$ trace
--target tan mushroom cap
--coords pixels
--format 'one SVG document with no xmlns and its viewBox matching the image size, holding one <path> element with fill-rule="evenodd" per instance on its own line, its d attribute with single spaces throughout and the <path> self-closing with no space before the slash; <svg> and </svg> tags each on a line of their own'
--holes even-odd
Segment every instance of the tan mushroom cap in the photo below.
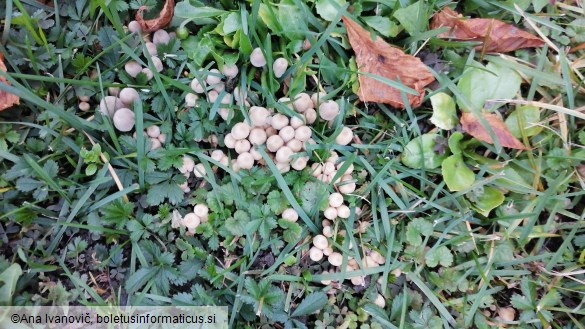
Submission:
<svg viewBox="0 0 585 329">
<path fill-rule="evenodd" d="M 130 109 L 126 108 L 121 108 L 114 113 L 113 120 L 114 125 L 118 130 L 122 132 L 126 132 L 132 130 L 134 126 L 135 122 L 135 114 Z"/>
</svg>

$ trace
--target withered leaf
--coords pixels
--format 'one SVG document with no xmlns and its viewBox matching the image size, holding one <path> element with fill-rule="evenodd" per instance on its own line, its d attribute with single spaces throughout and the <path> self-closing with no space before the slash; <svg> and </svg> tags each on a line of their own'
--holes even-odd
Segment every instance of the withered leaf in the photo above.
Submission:
<svg viewBox="0 0 585 329">
<path fill-rule="evenodd" d="M 495 113 L 482 113 L 482 115 L 493 131 L 498 139 L 501 146 L 523 150 L 528 149 L 518 139 L 517 140 L 508 129 L 503 120 Z M 468 112 L 462 112 L 461 119 L 460 121 L 462 125 L 463 130 L 479 140 L 492 144 L 495 143 L 494 142 L 486 128 L 482 124 L 479 118 L 472 113 Z"/>
<path fill-rule="evenodd" d="M 19 103 L 19 97 L 13 94 L 7 92 L 3 90 L 0 90 L 0 111 L 4 110 L 14 105 L 18 105 Z M 3 61 L 4 57 L 2 53 L 0 53 L 0 70 L 4 71 L 4 72 L 8 71 Z M 4 77 L 0 77 L 0 82 L 3 83 L 10 85 L 10 84 Z"/>
<path fill-rule="evenodd" d="M 523 48 L 544 46 L 544 42 L 541 38 L 520 29 L 514 26 L 495 19 L 488 19 L 478 18 L 466 19 L 460 14 L 447 6 L 441 11 L 433 16 L 430 26 L 431 29 L 436 29 L 442 27 L 450 27 L 449 31 L 439 34 L 438 37 L 462 40 L 483 42 L 476 49 L 491 53 L 497 53 L 508 52 Z"/>
<path fill-rule="evenodd" d="M 143 33 L 150 33 L 163 28 L 169 24 L 172 19 L 174 11 L 175 4 L 175 0 L 166 0 L 165 4 L 160 13 L 158 17 L 148 20 L 143 20 L 142 11 L 150 9 L 146 6 L 141 6 L 138 10 L 135 17 L 136 20 L 140 25 Z"/>
<path fill-rule="evenodd" d="M 349 18 L 344 16 L 343 20 L 347 30 L 349 41 L 356 55 L 356 60 L 359 71 L 381 76 L 391 80 L 397 81 L 417 91 L 420 95 L 407 94 L 409 104 L 413 107 L 419 106 L 424 96 L 424 87 L 434 81 L 434 77 L 421 60 L 413 56 L 406 54 L 398 48 L 390 45 L 377 36 L 373 41 L 368 31 Z M 401 94 L 399 90 L 371 77 L 360 74 L 359 79 L 360 87 L 357 94 L 362 102 L 370 102 L 385 103 L 400 108 L 405 108 Z"/>
</svg>

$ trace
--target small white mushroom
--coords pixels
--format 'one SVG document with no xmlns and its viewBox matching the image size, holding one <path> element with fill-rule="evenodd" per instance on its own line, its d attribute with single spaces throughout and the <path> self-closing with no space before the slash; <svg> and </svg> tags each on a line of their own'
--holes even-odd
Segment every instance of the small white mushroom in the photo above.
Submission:
<svg viewBox="0 0 585 329">
<path fill-rule="evenodd" d="M 293 151 L 288 147 L 286 146 L 282 146 L 276 153 L 275 157 L 277 162 L 287 164 L 292 161 L 291 155 L 292 156 L 293 155 Z"/>
<path fill-rule="evenodd" d="M 151 59 L 157 72 L 160 72 L 164 69 L 163 64 L 159 57 L 153 56 Z"/>
<path fill-rule="evenodd" d="M 384 257 L 378 252 L 374 250 L 372 250 L 369 255 L 373 261 L 377 263 L 378 264 L 384 264 L 386 261 L 385 257 Z"/>
<path fill-rule="evenodd" d="M 232 114 L 232 113 L 231 109 L 227 108 L 220 108 L 219 110 L 218 108 L 218 113 L 223 120 L 228 120 L 228 119 Z"/>
<path fill-rule="evenodd" d="M 215 69 L 211 69 L 208 74 L 206 79 L 206 83 L 209 85 L 213 85 L 217 84 L 221 82 L 221 74 L 219 70 Z"/>
<path fill-rule="evenodd" d="M 346 145 L 350 144 L 353 138 L 353 133 L 351 129 L 347 127 L 343 127 L 341 131 L 337 136 L 335 139 L 336 143 L 340 145 Z"/>
<path fill-rule="evenodd" d="M 321 222 L 323 227 L 332 226 L 332 222 L 331 221 L 327 219 L 323 219 Z"/>
<path fill-rule="evenodd" d="M 228 78 L 233 78 L 237 76 L 239 72 L 238 66 L 234 64 L 226 64 L 223 66 L 222 73 Z"/>
<path fill-rule="evenodd" d="M 138 93 L 134 88 L 126 87 L 128 88 L 123 88 L 120 92 L 118 97 L 119 97 L 122 102 L 127 106 L 129 106 L 133 104 L 135 100 L 139 100 L 140 98 Z"/>
<path fill-rule="evenodd" d="M 224 139 L 224 143 L 226 147 L 231 148 L 233 149 L 235 146 L 236 140 L 231 133 L 229 133 L 225 135 Z"/>
<path fill-rule="evenodd" d="M 296 139 L 292 139 L 286 143 L 286 147 L 287 146 L 294 152 L 299 152 L 301 151 L 303 147 L 303 143 L 300 141 Z"/>
<path fill-rule="evenodd" d="M 154 77 L 153 71 L 149 69 L 151 68 L 143 68 L 142 70 L 142 74 L 143 72 L 147 78 L 148 82 L 149 81 Z"/>
<path fill-rule="evenodd" d="M 333 236 L 333 230 L 332 226 L 325 226 L 322 231 L 323 235 L 329 238 Z"/>
<path fill-rule="evenodd" d="M 150 138 L 151 144 L 151 150 L 154 150 L 161 147 L 162 145 L 160 141 L 156 138 Z"/>
<path fill-rule="evenodd" d="M 249 114 L 252 125 L 256 127 L 263 127 L 266 123 L 267 118 L 269 117 L 269 113 L 267 109 L 263 107 L 253 106 L 249 109 Z"/>
<path fill-rule="evenodd" d="M 184 174 L 187 174 L 187 178 L 191 171 L 192 172 L 195 166 L 194 160 L 191 158 L 187 156 L 183 156 L 182 160 L 182 164 L 180 168 L 179 169 L 180 172 Z"/>
<path fill-rule="evenodd" d="M 288 125 L 289 121 L 289 119 L 284 115 L 281 114 L 277 114 L 271 117 L 270 123 L 271 125 L 274 129 L 279 130 L 283 128 Z"/>
<path fill-rule="evenodd" d="M 333 251 L 332 247 L 328 247 L 324 249 L 323 248 L 323 252 L 325 256 L 330 256 L 333 252 Z"/>
<path fill-rule="evenodd" d="M 312 240 L 313 245 L 317 248 L 322 250 L 328 247 L 328 243 L 329 245 L 327 238 L 323 235 L 315 235 Z"/>
<path fill-rule="evenodd" d="M 268 138 L 269 137 L 275 135 L 279 134 L 278 133 L 278 131 L 271 126 L 267 126 L 269 127 L 264 127 L 266 132 Z"/>
<path fill-rule="evenodd" d="M 282 141 L 287 142 L 291 140 L 295 137 L 295 129 L 290 126 L 286 126 L 279 130 L 279 136 L 284 140 Z"/>
<path fill-rule="evenodd" d="M 284 58 L 279 58 L 274 61 L 273 66 L 273 71 L 276 78 L 280 78 L 285 72 L 288 66 L 288 61 Z"/>
<path fill-rule="evenodd" d="M 502 308 L 498 308 L 497 313 L 501 320 L 506 321 L 514 321 L 515 317 L 515 309 L 511 307 L 500 307 Z"/>
<path fill-rule="evenodd" d="M 83 101 L 81 102 L 80 102 L 78 106 L 81 111 L 85 112 L 89 111 L 90 107 L 90 104 L 84 101 Z"/>
<path fill-rule="evenodd" d="M 321 164 L 317 163 L 313 163 L 311 166 L 311 174 L 315 177 L 316 177 L 321 174 L 322 174 L 323 167 Z"/>
<path fill-rule="evenodd" d="M 211 158 L 218 162 L 222 161 L 221 160 L 225 155 L 223 151 L 221 150 L 214 150 L 211 154 Z"/>
<path fill-rule="evenodd" d="M 146 131 L 147 135 L 152 138 L 157 138 L 160 134 L 160 130 L 159 126 L 153 125 L 152 125 L 148 127 Z"/>
<path fill-rule="evenodd" d="M 197 93 L 203 93 L 205 90 L 205 86 L 201 84 L 197 78 L 195 78 L 191 81 L 190 85 L 191 89 Z"/>
<path fill-rule="evenodd" d="M 145 45 L 146 48 L 148 53 L 149 53 L 151 57 L 153 56 L 157 56 L 157 47 L 154 43 L 150 42 L 147 42 Z"/>
<path fill-rule="evenodd" d="M 338 187 L 339 192 L 343 194 L 348 194 L 354 192 L 356 188 L 356 184 L 353 182 L 348 182 L 344 183 Z"/>
<path fill-rule="evenodd" d="M 314 108 L 309 108 L 311 109 L 306 110 L 303 114 L 305 118 L 306 123 L 308 124 L 312 124 L 316 121 L 317 117 L 317 113 Z"/>
<path fill-rule="evenodd" d="M 164 44 L 168 44 L 170 40 L 170 38 L 169 33 L 162 29 L 158 29 L 160 30 L 155 31 L 152 38 L 153 42 L 155 45 Z"/>
<path fill-rule="evenodd" d="M 125 132 L 130 131 L 134 127 L 135 121 L 135 114 L 130 109 L 126 108 L 121 108 L 114 113 L 113 120 L 114 126 L 120 131 Z"/>
<path fill-rule="evenodd" d="M 330 195 L 328 199 L 329 203 L 330 206 L 336 208 L 342 205 L 343 203 L 343 196 L 339 193 L 335 192 Z"/>
<path fill-rule="evenodd" d="M 335 166 L 334 164 L 330 162 L 325 162 L 327 163 L 323 164 L 323 173 L 327 175 L 329 175 L 333 174 L 335 170 Z"/>
<path fill-rule="evenodd" d="M 254 160 L 258 161 L 262 159 L 263 159 L 262 154 L 256 150 L 256 149 L 252 147 L 249 152 L 252 156 L 254 159 Z"/>
<path fill-rule="evenodd" d="M 163 143 L 166 141 L 166 134 L 162 133 L 157 137 L 160 142 Z"/>
<path fill-rule="evenodd" d="M 185 97 L 185 105 L 188 107 L 193 107 L 195 106 L 198 99 L 198 97 L 196 94 L 192 93 L 188 93 Z"/>
<path fill-rule="evenodd" d="M 292 208 L 288 208 L 284 210 L 282 214 L 282 218 L 290 222 L 295 222 L 298 220 L 299 216 L 296 210 Z"/>
<path fill-rule="evenodd" d="M 305 157 L 298 157 L 294 159 L 291 163 L 291 167 L 296 170 L 302 170 L 305 168 L 306 168 L 309 158 L 308 156 L 303 156 Z"/>
<path fill-rule="evenodd" d="M 254 159 L 250 153 L 248 152 L 244 152 L 239 155 L 237 159 L 237 164 L 239 165 L 240 169 L 250 169 L 253 167 L 254 163 Z"/>
<path fill-rule="evenodd" d="M 243 139 L 248 137 L 250 132 L 250 126 L 244 122 L 239 122 L 241 123 L 237 123 L 232 127 L 231 132 L 232 136 L 237 140 Z"/>
<path fill-rule="evenodd" d="M 380 307 L 380 308 L 384 308 L 386 304 L 385 299 L 381 294 L 377 294 L 375 301 L 374 299 L 374 304 Z"/>
<path fill-rule="evenodd" d="M 319 115 L 323 120 L 330 121 L 334 120 L 339 113 L 339 105 L 335 102 L 331 100 L 330 100 L 320 104 L 319 109 Z"/>
<path fill-rule="evenodd" d="M 120 89 L 119 87 L 108 87 L 108 92 L 110 96 L 115 96 L 117 97 L 119 95 Z"/>
<path fill-rule="evenodd" d="M 194 212 L 203 222 L 203 219 L 207 219 L 205 221 L 207 220 L 209 212 L 209 208 L 204 204 L 196 204 L 194 208 Z"/>
<path fill-rule="evenodd" d="M 353 285 L 358 286 L 365 286 L 365 278 L 362 276 L 355 276 L 357 277 L 353 277 L 349 280 L 351 281 Z"/>
<path fill-rule="evenodd" d="M 266 131 L 264 129 L 260 128 L 255 128 L 250 131 L 249 138 L 250 143 L 254 145 L 260 145 L 265 143 L 267 139 Z"/>
<path fill-rule="evenodd" d="M 128 27 L 128 31 L 132 33 L 139 34 L 143 31 L 142 30 L 141 26 L 137 21 L 133 20 L 129 22 Z"/>
<path fill-rule="evenodd" d="M 336 208 L 338 217 L 345 219 L 350 217 L 350 210 L 348 206 L 342 204 L 342 205 Z"/>
<path fill-rule="evenodd" d="M 326 95 L 326 93 L 320 92 L 318 93 L 313 93 L 311 96 L 311 100 L 313 104 L 313 108 L 319 108 L 320 103 L 324 102 L 323 101 L 323 97 L 327 96 Z"/>
<path fill-rule="evenodd" d="M 320 261 L 323 257 L 323 252 L 322 250 L 315 247 L 311 247 L 309 251 L 309 256 L 312 261 L 316 262 Z"/>
<path fill-rule="evenodd" d="M 328 219 L 332 220 L 336 219 L 338 214 L 337 213 L 337 209 L 332 207 L 329 207 L 324 210 L 324 217 Z"/>
<path fill-rule="evenodd" d="M 311 138 L 312 134 L 312 131 L 310 127 L 304 125 L 297 128 L 296 127 L 295 134 L 295 139 L 299 139 L 298 140 L 303 142 L 307 141 Z"/>
<path fill-rule="evenodd" d="M 237 153 L 240 154 L 247 152 L 250 150 L 251 146 L 250 142 L 246 139 L 242 139 L 237 141 L 234 148 Z"/>
<path fill-rule="evenodd" d="M 343 258 L 341 254 L 337 252 L 333 252 L 328 256 L 328 260 L 331 265 L 338 267 L 342 265 L 342 262 Z"/>
<path fill-rule="evenodd" d="M 206 171 L 204 165 L 201 163 L 197 164 L 196 164 L 193 171 L 194 175 L 198 178 L 201 178 L 205 176 L 206 175 Z"/>
<path fill-rule="evenodd" d="M 181 224 L 189 230 L 189 233 L 193 234 L 195 233 L 195 229 L 200 225 L 201 221 L 201 219 L 194 213 L 189 213 L 182 218 Z"/>
<path fill-rule="evenodd" d="M 294 128 L 295 130 L 304 125 L 304 120 L 296 116 L 294 116 L 290 118 L 290 123 L 289 121 L 290 126 Z"/>
<path fill-rule="evenodd" d="M 210 103 L 214 103 L 217 99 L 219 95 L 215 90 L 210 90 L 207 95 L 208 100 Z"/>
<path fill-rule="evenodd" d="M 366 256 L 362 258 L 362 264 L 363 268 L 367 268 L 374 267 L 378 266 L 378 263 L 370 256 Z"/>
<path fill-rule="evenodd" d="M 117 110 L 124 107 L 124 103 L 117 97 L 113 96 L 105 96 L 100 102 L 99 108 L 101 113 L 108 115 L 112 117 Z"/>
<path fill-rule="evenodd" d="M 270 152 L 276 152 L 283 147 L 284 143 L 283 139 L 278 135 L 274 135 L 267 138 L 266 145 L 267 147 Z"/>
<path fill-rule="evenodd" d="M 305 93 L 299 93 L 295 98 L 294 103 L 293 101 L 293 106 L 295 110 L 302 113 L 309 109 L 313 107 L 313 104 L 309 95 Z"/>
<path fill-rule="evenodd" d="M 266 64 L 266 60 L 260 48 L 255 48 L 252 52 L 250 56 L 250 61 L 253 66 L 258 67 L 262 67 Z"/>
<path fill-rule="evenodd" d="M 286 163 L 279 162 L 275 162 L 276 166 L 280 173 L 285 173 L 289 171 L 290 171 L 290 164 Z"/>
<path fill-rule="evenodd" d="M 125 65 L 125 70 L 127 74 L 134 78 L 142 71 L 142 67 L 138 62 L 131 60 L 132 61 L 128 61 Z"/>
</svg>

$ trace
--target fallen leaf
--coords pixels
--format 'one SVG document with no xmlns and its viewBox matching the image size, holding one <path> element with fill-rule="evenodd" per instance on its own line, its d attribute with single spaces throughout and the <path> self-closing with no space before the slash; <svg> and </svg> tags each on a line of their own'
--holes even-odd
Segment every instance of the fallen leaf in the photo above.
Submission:
<svg viewBox="0 0 585 329">
<path fill-rule="evenodd" d="M 491 53 L 510 52 L 521 48 L 536 47 L 544 46 L 544 41 L 538 37 L 522 30 L 514 26 L 495 19 L 488 19 L 478 18 L 466 19 L 460 14 L 447 6 L 441 11 L 433 16 L 430 26 L 431 29 L 436 29 L 442 27 L 450 27 L 449 31 L 439 34 L 438 37 L 470 41 L 478 41 L 484 44 L 478 45 L 476 49 Z"/>
<path fill-rule="evenodd" d="M 158 17 L 153 19 L 148 20 L 144 20 L 141 12 L 150 8 L 146 6 L 141 6 L 138 10 L 135 17 L 136 20 L 140 25 L 143 33 L 150 33 L 165 27 L 169 24 L 173 16 L 174 11 L 175 1 L 173 0 L 166 0 L 165 4 L 160 13 Z"/>
<path fill-rule="evenodd" d="M 399 82 L 417 91 L 420 95 L 406 94 L 411 107 L 418 107 L 424 98 L 424 87 L 434 81 L 434 77 L 420 59 L 406 54 L 398 48 L 390 45 L 377 36 L 373 41 L 369 32 L 352 20 L 344 16 L 343 20 L 347 30 L 350 43 L 356 55 L 356 60 L 359 72 L 365 72 Z M 385 103 L 400 108 L 405 108 L 400 90 L 374 78 L 360 74 L 359 79 L 360 87 L 357 94 L 362 102 L 369 102 Z"/>
<path fill-rule="evenodd" d="M 512 135 L 502 119 L 496 113 L 482 113 L 482 115 L 489 125 L 497 137 L 501 146 L 523 150 L 529 149 Z M 486 128 L 482 124 L 479 118 L 472 113 L 468 112 L 462 112 L 461 119 L 460 121 L 462 125 L 463 130 L 479 140 L 492 144 L 495 143 L 494 142 Z"/>
<path fill-rule="evenodd" d="M 3 90 L 0 90 L 0 111 L 4 110 L 14 105 L 18 105 L 19 103 L 19 97 L 13 94 L 7 92 Z M 8 71 L 3 61 L 4 58 L 2 53 L 0 53 L 0 70 L 4 71 L 4 72 Z M 10 84 L 4 77 L 0 77 L 0 82 L 10 85 Z"/>
</svg>

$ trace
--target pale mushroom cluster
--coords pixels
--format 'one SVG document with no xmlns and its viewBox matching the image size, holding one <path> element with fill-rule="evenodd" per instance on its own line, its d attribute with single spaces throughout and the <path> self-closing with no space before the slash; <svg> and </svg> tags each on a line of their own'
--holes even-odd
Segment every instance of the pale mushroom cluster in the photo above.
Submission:
<svg viewBox="0 0 585 329">
<path fill-rule="evenodd" d="M 133 88 L 128 87 L 120 90 L 119 88 L 109 88 L 109 96 L 105 96 L 100 102 L 99 107 L 100 112 L 112 118 L 112 121 L 116 129 L 122 132 L 127 132 L 133 129 L 135 122 L 135 114 L 131 109 L 134 102 L 140 100 L 138 92 Z"/>
<path fill-rule="evenodd" d="M 146 128 L 146 135 L 147 135 L 151 142 L 151 150 L 153 150 L 161 147 L 163 145 L 166 140 L 166 136 L 163 132 L 162 134 L 159 127 L 155 125 L 152 125 Z"/>
<path fill-rule="evenodd" d="M 326 183 L 333 183 L 337 189 L 341 194 L 349 194 L 354 192 L 356 188 L 356 181 L 352 176 L 354 169 L 353 164 L 349 164 L 345 170 L 341 173 L 339 172 L 344 166 L 345 162 L 343 161 L 336 163 L 339 158 L 338 154 L 334 151 L 332 151 L 330 157 L 323 163 L 313 163 L 311 167 L 311 172 L 313 176 Z M 326 218 L 333 219 L 338 216 L 337 214 L 337 209 L 328 210 L 329 217 L 326 214 Z M 349 216 L 348 209 L 341 208 L 342 215 L 338 215 L 342 218 L 348 218 L 346 217 L 341 217 L 345 215 Z"/>
<path fill-rule="evenodd" d="M 208 205 L 203 204 L 196 204 L 194 207 L 193 212 L 191 212 L 182 217 L 178 224 L 178 227 L 184 227 L 187 229 L 186 234 L 189 235 L 193 235 L 196 233 L 196 229 L 200 224 L 208 221 L 209 211 Z"/>
<path fill-rule="evenodd" d="M 187 179 L 184 183 L 178 186 L 184 191 L 182 192 L 187 193 L 191 191 L 188 185 L 188 180 L 191 177 L 191 172 L 197 178 L 203 178 L 206 174 L 205 166 L 201 163 L 196 164 L 194 160 L 190 156 L 185 155 L 182 159 L 182 164 L 179 170 Z"/>
</svg>

